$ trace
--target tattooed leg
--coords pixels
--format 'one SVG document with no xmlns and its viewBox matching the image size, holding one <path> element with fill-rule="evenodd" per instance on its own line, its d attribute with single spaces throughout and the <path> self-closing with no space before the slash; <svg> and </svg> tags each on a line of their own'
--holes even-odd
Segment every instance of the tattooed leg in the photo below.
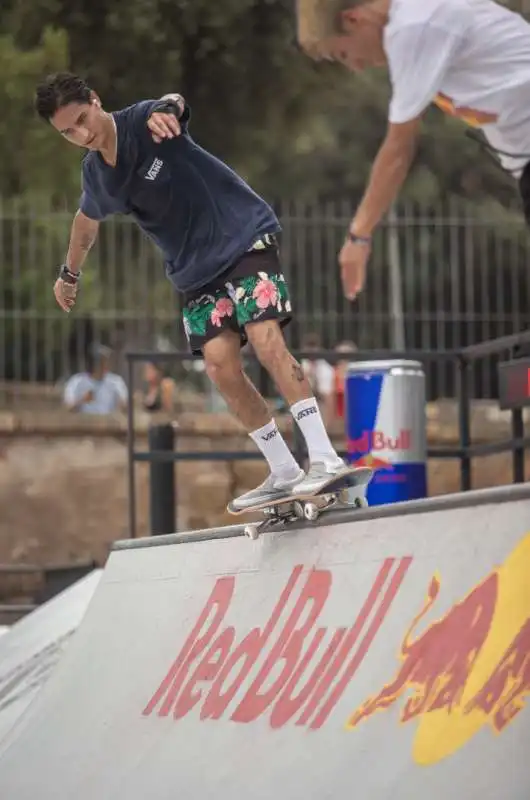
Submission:
<svg viewBox="0 0 530 800">
<path fill-rule="evenodd" d="M 336 452 L 327 433 L 318 404 L 313 394 L 313 390 L 305 376 L 301 366 L 288 350 L 278 322 L 272 320 L 249 324 L 245 328 L 247 336 L 253 347 L 260 362 L 267 370 L 276 384 L 280 392 L 289 405 L 291 413 L 305 440 L 309 457 L 310 464 L 330 464 L 332 469 L 345 467 L 343 463 Z"/>
<path fill-rule="evenodd" d="M 265 321 L 248 324 L 245 329 L 246 334 L 255 351 L 257 358 L 273 379 L 280 393 L 290 406 L 299 401 L 313 397 L 313 391 L 300 365 L 287 348 L 279 323 L 274 320 Z"/>
</svg>

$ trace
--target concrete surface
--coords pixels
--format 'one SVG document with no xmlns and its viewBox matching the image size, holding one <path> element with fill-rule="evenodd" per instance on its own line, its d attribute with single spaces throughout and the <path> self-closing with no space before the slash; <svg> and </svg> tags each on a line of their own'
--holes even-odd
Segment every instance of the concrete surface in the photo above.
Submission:
<svg viewBox="0 0 530 800">
<path fill-rule="evenodd" d="M 316 527 L 266 534 L 255 543 L 242 537 L 239 527 L 116 545 L 83 622 L 50 680 L 0 746 L 0 797 L 21 800 L 145 800 L 224 798 L 318 800 L 351 797 L 362 800 L 527 800 L 530 795 L 530 712 L 526 706 L 530 684 L 530 488 L 525 486 L 360 512 Z"/>
<path fill-rule="evenodd" d="M 0 742 L 4 739 L 50 677 L 64 652 L 74 632 L 80 623 L 101 576 L 102 570 L 96 569 L 7 629 L 0 639 Z"/>
</svg>

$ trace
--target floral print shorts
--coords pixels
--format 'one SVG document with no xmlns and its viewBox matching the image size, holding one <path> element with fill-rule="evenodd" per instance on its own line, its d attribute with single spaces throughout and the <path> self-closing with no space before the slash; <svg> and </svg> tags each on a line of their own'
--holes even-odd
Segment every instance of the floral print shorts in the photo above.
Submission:
<svg viewBox="0 0 530 800">
<path fill-rule="evenodd" d="M 227 329 L 239 333 L 242 345 L 246 344 L 245 325 L 267 320 L 278 320 L 282 326 L 291 320 L 291 304 L 287 285 L 280 266 L 277 247 L 270 247 L 265 250 L 249 252 L 227 273 L 219 279 L 195 293 L 186 295 L 184 299 L 183 316 L 184 328 L 192 352 L 200 354 L 205 343 Z"/>
</svg>

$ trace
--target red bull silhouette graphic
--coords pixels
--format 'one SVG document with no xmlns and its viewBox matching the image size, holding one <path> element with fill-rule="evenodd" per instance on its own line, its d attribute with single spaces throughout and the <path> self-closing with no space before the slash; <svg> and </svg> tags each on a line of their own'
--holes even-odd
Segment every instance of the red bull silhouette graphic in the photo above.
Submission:
<svg viewBox="0 0 530 800">
<path fill-rule="evenodd" d="M 530 537 L 528 534 L 502 564 L 459 601 L 441 618 L 414 637 L 414 631 L 434 606 L 440 591 L 440 578 L 434 575 L 430 585 L 426 602 L 406 633 L 398 656 L 401 663 L 393 680 L 384 686 L 380 692 L 369 698 L 349 717 L 346 728 L 352 730 L 378 712 L 386 711 L 400 699 L 404 700 L 400 715 L 402 724 L 417 718 L 418 724 L 413 749 L 414 760 L 420 764 L 433 764 L 450 755 L 467 743 L 486 724 L 496 734 L 501 734 L 525 707 L 525 700 L 530 692 Z"/>
</svg>

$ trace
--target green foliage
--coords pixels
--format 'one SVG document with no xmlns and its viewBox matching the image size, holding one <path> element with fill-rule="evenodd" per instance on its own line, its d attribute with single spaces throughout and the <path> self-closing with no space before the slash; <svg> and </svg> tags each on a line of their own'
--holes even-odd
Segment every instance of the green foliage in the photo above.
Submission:
<svg viewBox="0 0 530 800">
<path fill-rule="evenodd" d="M 17 196 L 28 193 L 66 194 L 73 203 L 79 180 L 79 153 L 59 140 L 51 131 L 32 117 L 31 106 L 35 80 L 50 70 L 68 67 L 84 75 L 101 96 L 106 108 L 115 108 L 176 89 L 185 95 L 193 107 L 192 132 L 197 140 L 248 178 L 257 189 L 272 198 L 310 196 L 359 196 L 373 158 L 384 135 L 389 94 L 387 74 L 377 70 L 355 77 L 338 65 L 315 64 L 296 48 L 293 6 L 283 0 L 225 0 L 222 4 L 204 0 L 116 0 L 111 4 L 96 0 L 5 0 L 0 26 L 6 33 L 0 40 L 1 99 L 8 112 L 0 124 L 0 152 L 14 153 L 0 165 L 0 196 Z M 455 193 L 480 203 L 485 195 L 494 195 L 508 203 L 514 196 L 514 185 L 478 146 L 464 135 L 464 126 L 434 110 L 427 115 L 418 159 L 406 189 L 406 197 L 426 201 Z"/>
<path fill-rule="evenodd" d="M 68 42 L 65 32 L 48 28 L 44 32 L 40 43 L 31 49 L 21 50 L 16 44 L 13 36 L 7 33 L 0 36 L 0 105 L 2 109 L 0 120 L 0 151 L 3 157 L 0 162 L 0 195 L 5 199 L 26 197 L 31 194 L 34 200 L 43 195 L 48 205 L 51 198 L 56 198 L 73 191 L 75 174 L 78 170 L 79 154 L 73 154 L 36 116 L 33 109 L 33 96 L 36 83 L 44 73 L 66 67 L 68 63 Z"/>
<path fill-rule="evenodd" d="M 81 150 L 66 144 L 49 126 L 37 119 L 32 107 L 35 85 L 46 73 L 67 68 L 85 75 L 109 110 L 172 91 L 182 91 L 193 108 L 191 131 L 196 140 L 235 168 L 269 199 L 302 202 L 317 199 L 326 207 L 325 226 L 340 243 L 346 223 L 363 190 L 372 161 L 385 134 L 389 89 L 387 73 L 375 70 L 356 77 L 333 63 L 314 64 L 295 45 L 294 4 L 271 0 L 112 0 L 2 0 L 0 19 L 0 154 L 0 188 L 2 227 L 0 302 L 4 307 L 60 316 L 51 292 L 54 275 L 66 249 L 70 223 L 79 192 Z M 456 196 L 467 202 L 473 216 L 491 222 L 519 254 L 522 224 L 514 183 L 466 133 L 464 125 L 434 109 L 426 114 L 418 156 L 401 198 L 402 202 L 432 208 Z M 174 314 L 175 299 L 163 278 L 158 256 L 138 237 L 132 250 L 122 242 L 108 247 L 104 225 L 97 250 L 91 257 L 83 286 L 82 313 L 98 312 L 101 319 L 111 320 L 116 310 Z M 440 260 L 439 231 L 433 229 L 431 236 L 407 239 L 407 257 L 450 279 L 454 245 L 446 243 L 448 256 Z M 150 259 L 153 279 L 147 287 L 130 280 L 130 273 Z M 418 278 L 411 278 L 405 289 L 407 302 L 417 303 Z M 458 248 L 462 253 L 469 244 L 460 230 Z M 327 273 L 317 277 L 325 293 L 329 282 Z M 480 260 L 476 255 L 470 268 L 480 270 Z M 116 284 L 109 287 L 109 265 Z M 308 265 L 312 248 L 308 240 Z"/>
</svg>

